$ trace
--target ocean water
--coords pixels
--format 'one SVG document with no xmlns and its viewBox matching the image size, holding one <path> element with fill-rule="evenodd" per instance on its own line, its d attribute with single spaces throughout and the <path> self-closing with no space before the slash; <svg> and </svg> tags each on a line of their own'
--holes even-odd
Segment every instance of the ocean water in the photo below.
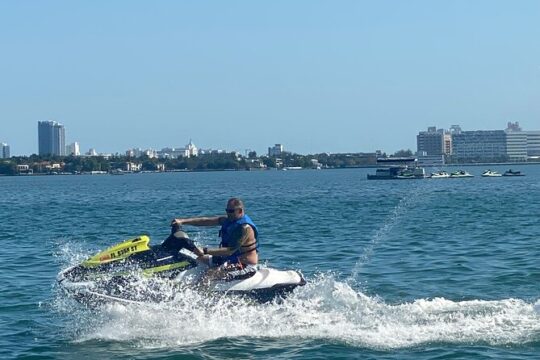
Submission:
<svg viewBox="0 0 540 360">
<path fill-rule="evenodd" d="M 40 359 L 101 358 L 138 359 L 306 358 L 419 359 L 540 359 L 540 166 L 531 165 L 520 168 L 527 176 L 511 178 L 481 178 L 482 167 L 466 167 L 476 178 L 390 181 L 366 181 L 366 174 L 375 169 L 145 174 L 86 176 L 0 177 L 0 358 Z M 166 238 L 172 217 L 222 214 L 228 197 L 243 197 L 249 214 L 260 227 L 261 259 L 268 266 L 302 271 L 308 283 L 280 303 L 255 304 L 232 298 L 209 298 L 189 290 L 167 303 L 129 305 L 110 304 L 90 311 L 62 294 L 54 284 L 57 272 L 114 243 L 145 232 L 157 243 Z M 217 228 L 185 228 L 199 244 L 217 245 Z"/>
</svg>

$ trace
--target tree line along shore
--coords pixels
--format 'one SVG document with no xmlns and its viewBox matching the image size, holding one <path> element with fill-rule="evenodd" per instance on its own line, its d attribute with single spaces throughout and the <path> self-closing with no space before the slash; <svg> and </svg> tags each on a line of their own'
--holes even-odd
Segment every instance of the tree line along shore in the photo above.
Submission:
<svg viewBox="0 0 540 360">
<path fill-rule="evenodd" d="M 191 157 L 187 157 L 162 159 L 145 157 L 112 156 L 108 157 L 98 156 L 43 156 L 33 155 L 26 157 L 16 157 L 0 160 L 0 175 L 36 174 L 75 174 L 97 172 L 135 172 L 144 171 L 148 172 L 163 171 L 201 171 L 224 170 L 260 170 L 276 168 L 343 168 L 376 165 L 376 154 L 357 153 L 353 154 L 328 154 L 302 155 L 287 153 L 279 157 L 258 157 L 253 155 L 244 157 L 235 153 L 221 153 L 219 154 L 205 154 Z"/>
<path fill-rule="evenodd" d="M 77 174 L 97 172 L 106 173 L 141 172 L 184 171 L 252 170 L 299 168 L 308 169 L 370 167 L 377 166 L 377 160 L 381 158 L 404 157 L 409 157 L 413 155 L 411 150 L 401 150 L 389 156 L 378 153 L 343 153 L 333 154 L 325 153 L 309 155 L 303 155 L 285 152 L 278 157 L 262 156 L 257 156 L 255 152 L 250 152 L 247 156 L 243 156 L 238 153 L 219 153 L 203 154 L 191 157 L 165 158 L 133 157 L 117 155 L 105 157 L 101 156 L 41 156 L 37 155 L 14 157 L 0 160 L 0 175 L 57 174 Z M 507 163 L 507 159 L 501 159 L 492 163 Z M 481 158 L 477 161 L 468 164 L 484 163 Z M 446 165 L 452 165 L 454 161 L 448 161 Z"/>
</svg>

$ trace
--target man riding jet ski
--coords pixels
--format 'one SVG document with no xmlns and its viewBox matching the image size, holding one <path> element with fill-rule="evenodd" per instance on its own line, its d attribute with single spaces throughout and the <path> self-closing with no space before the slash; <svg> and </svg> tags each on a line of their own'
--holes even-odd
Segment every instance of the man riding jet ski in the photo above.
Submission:
<svg viewBox="0 0 540 360">
<path fill-rule="evenodd" d="M 198 259 L 211 267 L 218 267 L 210 272 L 215 276 L 221 276 L 225 274 L 230 278 L 241 277 L 248 277 L 256 271 L 258 260 L 258 231 L 256 226 L 249 216 L 244 213 L 244 205 L 241 199 L 236 198 L 232 198 L 228 200 L 226 208 L 226 216 L 201 217 L 187 218 L 177 218 L 172 221 L 171 226 L 178 227 L 183 225 L 206 226 L 221 226 L 219 234 L 222 240 L 219 248 L 212 249 L 204 248 L 202 249 L 196 248 L 193 244 L 189 250 L 199 255 Z M 166 240 L 174 243 L 175 235 Z M 178 240 L 182 245 L 186 245 L 184 241 Z"/>
<path fill-rule="evenodd" d="M 283 295 L 297 287 L 305 284 L 303 277 L 296 271 L 283 271 L 270 268 L 258 268 L 257 263 L 256 241 L 250 245 L 238 245 L 257 238 L 256 226 L 252 232 L 253 239 L 245 226 L 251 227 L 252 221 L 244 219 L 236 208 L 236 215 L 227 217 L 227 221 L 220 220 L 222 227 L 222 247 L 213 249 L 198 248 L 180 228 L 180 224 L 193 225 L 211 225 L 216 219 L 209 218 L 173 219 L 171 235 L 160 245 L 149 246 L 150 238 L 144 235 L 127 240 L 93 256 L 80 264 L 62 271 L 58 276 L 60 287 L 77 300 L 92 305 L 104 302 L 132 302 L 173 300 L 183 286 L 196 287 L 205 291 L 221 294 L 239 294 L 248 296 L 264 302 Z"/>
</svg>

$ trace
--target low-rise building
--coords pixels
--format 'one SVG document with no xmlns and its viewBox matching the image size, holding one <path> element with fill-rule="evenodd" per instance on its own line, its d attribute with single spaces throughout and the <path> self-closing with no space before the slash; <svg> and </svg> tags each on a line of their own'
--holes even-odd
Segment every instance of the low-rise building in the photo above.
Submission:
<svg viewBox="0 0 540 360">
<path fill-rule="evenodd" d="M 190 138 L 190 142 L 182 148 L 172 148 L 170 147 L 164 148 L 156 153 L 156 157 L 161 158 L 170 159 L 174 159 L 182 157 L 190 157 L 199 155 L 199 150 L 193 143 Z"/>
<path fill-rule="evenodd" d="M 127 162 L 126 165 L 126 171 L 131 172 L 137 172 L 141 170 L 142 168 L 142 164 L 140 164 L 132 162 Z"/>
<path fill-rule="evenodd" d="M 185 153 L 185 149 L 183 148 L 173 148 L 167 147 L 157 152 L 158 158 L 169 159 L 175 159 L 181 157 L 183 157 Z"/>
<path fill-rule="evenodd" d="M 187 157 L 198 156 L 198 149 L 193 143 L 191 139 L 190 138 L 190 142 L 185 146 L 185 152 L 184 156 Z"/>
<path fill-rule="evenodd" d="M 464 131 L 452 134 L 453 158 L 458 162 L 476 162 L 503 161 L 508 158 L 507 149 L 507 135 L 505 131 L 501 130 L 480 130 L 476 131 Z"/>
<path fill-rule="evenodd" d="M 138 158 L 145 156 L 149 158 L 158 158 L 158 156 L 159 152 L 153 149 L 146 149 L 144 150 L 140 148 L 134 148 L 126 151 L 125 153 L 127 157 L 131 157 Z"/>
<path fill-rule="evenodd" d="M 162 172 L 163 172 L 167 169 L 166 168 L 164 163 L 160 163 L 156 164 L 156 170 Z"/>
<path fill-rule="evenodd" d="M 17 166 L 17 173 L 22 174 L 33 174 L 33 169 L 31 169 L 29 165 L 25 164 L 20 164 L 18 165 Z"/>
<path fill-rule="evenodd" d="M 418 154 L 417 152 L 417 165 L 423 167 L 439 167 L 444 165 L 445 163 L 445 156 L 443 155 L 428 155 L 424 153 Z"/>
</svg>

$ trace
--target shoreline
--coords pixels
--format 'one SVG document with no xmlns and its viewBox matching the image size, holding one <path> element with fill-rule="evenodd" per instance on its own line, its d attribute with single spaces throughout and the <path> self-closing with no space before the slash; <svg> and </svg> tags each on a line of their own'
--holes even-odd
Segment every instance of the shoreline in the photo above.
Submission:
<svg viewBox="0 0 540 360">
<path fill-rule="evenodd" d="M 67 176 L 88 175 L 95 176 L 112 175 L 117 176 L 122 175 L 145 174 L 181 173 L 212 172 L 255 172 L 278 171 L 285 171 L 285 169 L 270 168 L 252 168 L 248 169 L 195 169 L 191 170 L 187 169 L 180 169 L 161 171 L 148 171 L 132 172 L 112 173 L 108 172 L 102 173 L 92 173 L 88 172 L 82 173 L 59 173 L 55 174 L 43 173 L 21 174 L 0 174 L 0 177 L 22 177 L 45 176 Z M 506 163 L 478 163 L 456 164 L 450 164 L 427 166 L 423 166 L 423 168 L 435 168 L 439 169 L 447 167 L 475 167 L 498 166 L 508 166 L 512 168 L 523 166 L 540 165 L 540 162 L 524 162 L 522 163 L 508 162 Z M 363 165 L 361 166 L 338 167 L 330 168 L 319 168 L 321 169 L 311 168 L 286 169 L 288 171 L 325 170 L 367 169 L 390 167 L 392 165 Z"/>
</svg>

